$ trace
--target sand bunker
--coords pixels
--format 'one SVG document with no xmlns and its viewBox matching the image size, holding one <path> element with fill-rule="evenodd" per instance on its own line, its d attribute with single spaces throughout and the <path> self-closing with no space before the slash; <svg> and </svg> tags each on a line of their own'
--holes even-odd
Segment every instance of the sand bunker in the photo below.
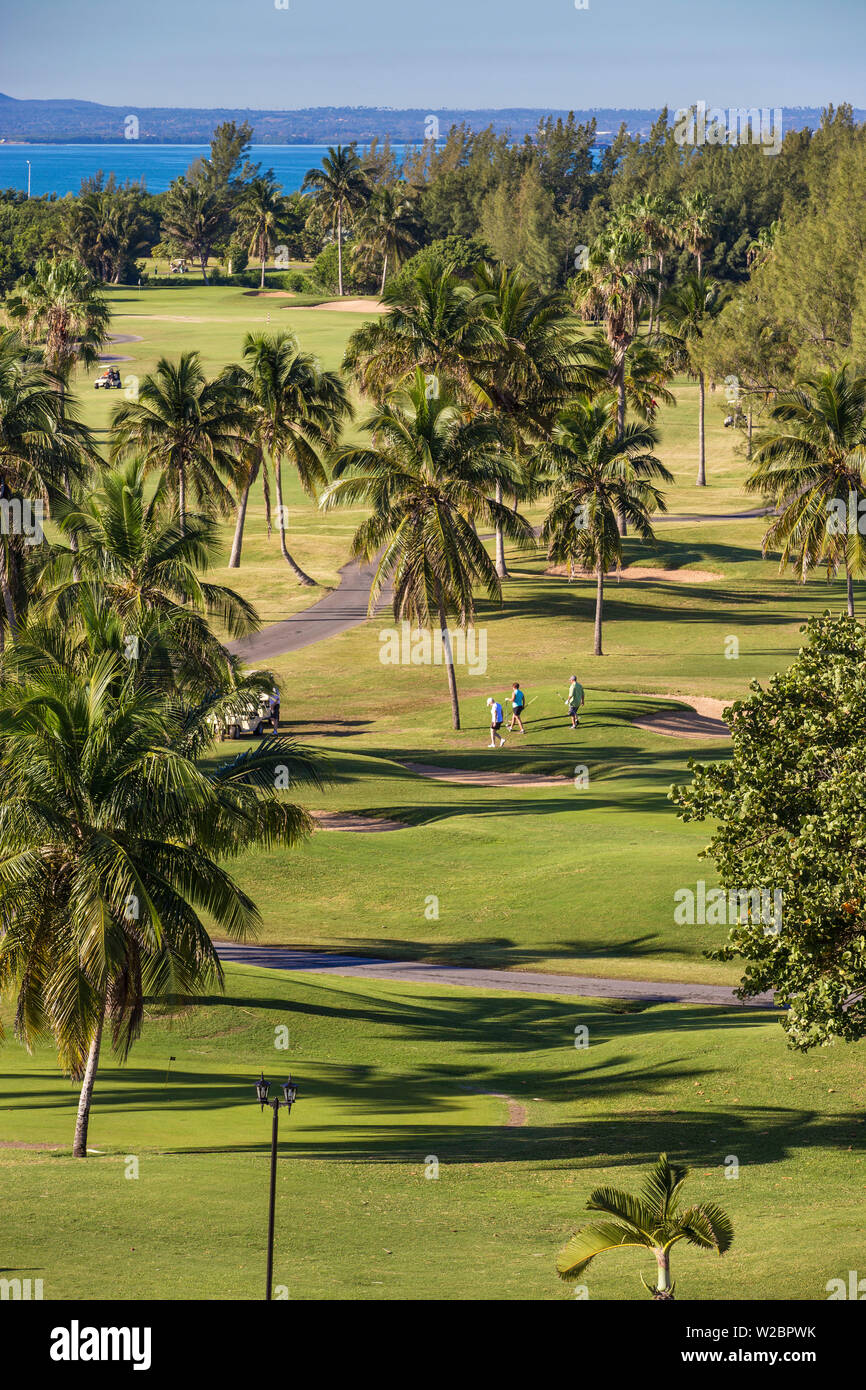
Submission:
<svg viewBox="0 0 866 1390">
<path fill-rule="evenodd" d="M 299 310 L 305 308 L 315 311 L 327 311 L 369 313 L 386 313 L 386 307 L 381 304 L 379 300 L 371 298 L 346 298 L 311 306 L 299 306 Z"/>
<path fill-rule="evenodd" d="M 614 570 L 609 571 L 606 577 L 609 581 L 648 580 L 688 583 L 702 583 L 724 579 L 721 573 L 692 569 L 668 569 L 634 566 L 629 566 L 618 573 Z M 545 573 L 550 575 L 569 577 L 569 567 L 565 565 L 556 565 L 548 568 Z M 595 579 L 595 573 L 576 569 L 571 577 L 577 579 Z"/>
<path fill-rule="evenodd" d="M 686 709 L 669 707 L 657 713 L 636 718 L 632 721 L 636 726 L 658 734 L 683 738 L 730 738 L 730 730 L 722 718 L 723 710 L 733 702 L 709 698 L 678 695 L 664 696 L 656 692 L 633 692 L 638 698 L 675 700 L 690 707 Z"/>
<path fill-rule="evenodd" d="M 439 781 L 487 787 L 519 787 L 552 788 L 565 785 L 569 779 L 558 777 L 541 777 L 525 774 L 489 771 L 452 769 L 412 762 L 401 762 L 401 765 L 414 774 Z"/>
<path fill-rule="evenodd" d="M 379 832 L 400 830 L 406 828 L 404 823 L 383 817 L 363 816 L 337 812 L 313 812 L 312 814 L 320 829 L 328 831 Z"/>
</svg>

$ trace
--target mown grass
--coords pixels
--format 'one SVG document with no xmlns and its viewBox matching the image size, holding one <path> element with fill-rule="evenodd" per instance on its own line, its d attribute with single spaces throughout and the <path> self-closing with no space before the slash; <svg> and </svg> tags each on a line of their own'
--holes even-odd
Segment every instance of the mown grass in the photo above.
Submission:
<svg viewBox="0 0 866 1390">
<path fill-rule="evenodd" d="M 46 1048 L 30 1060 L 14 1045 L 4 1049 L 3 1140 L 59 1145 L 55 1150 L 0 1149 L 3 1208 L 2 1261 L 6 1277 L 43 1278 L 45 1298 L 262 1298 L 270 1117 L 255 1104 L 253 1082 L 261 1067 L 274 1083 L 291 1069 L 301 1093 L 290 1120 L 281 1118 L 275 1281 L 294 1299 L 570 1299 L 552 1269 L 557 1248 L 587 1216 L 583 1208 L 591 1187 L 606 1182 L 634 1189 L 660 1149 L 694 1165 L 689 1197 L 720 1202 L 735 1222 L 735 1246 L 723 1259 L 678 1247 L 674 1255 L 679 1297 L 824 1299 L 827 1279 L 846 1276 L 862 1256 L 864 1047 L 827 1049 L 808 1057 L 787 1052 L 778 1023 L 764 1012 L 659 1005 L 639 1011 L 614 1003 L 345 980 L 230 967 L 225 998 L 153 1013 L 125 1069 L 107 1057 L 96 1088 L 90 1143 L 98 1152 L 84 1161 L 68 1158 L 76 1097 Z M 585 1277 L 590 1298 L 640 1299 L 653 1261 L 625 1252 L 599 1260 Z M 510 1127 L 502 1095 L 524 1107 L 526 1124 Z M 279 1026 L 289 1028 L 289 1050 L 274 1049 Z M 573 1046 L 577 1025 L 588 1028 L 588 1047 Z M 435 1156 L 439 1179 L 425 1177 Z"/>
</svg>

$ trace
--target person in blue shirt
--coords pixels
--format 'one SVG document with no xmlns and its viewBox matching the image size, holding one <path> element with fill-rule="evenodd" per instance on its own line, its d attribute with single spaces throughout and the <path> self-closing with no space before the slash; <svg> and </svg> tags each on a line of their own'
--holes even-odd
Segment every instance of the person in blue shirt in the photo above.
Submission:
<svg viewBox="0 0 866 1390">
<path fill-rule="evenodd" d="M 505 741 L 500 732 L 501 727 L 503 720 L 503 712 L 501 704 L 493 697 L 488 697 L 487 704 L 490 709 L 491 717 L 490 733 L 491 737 L 489 747 L 494 748 L 497 746 L 495 741 L 498 737 L 500 748 L 504 745 Z"/>
<path fill-rule="evenodd" d="M 525 733 L 525 729 L 521 719 L 526 702 L 524 693 L 518 683 L 514 683 L 512 689 L 512 695 L 511 699 L 512 707 L 512 715 L 509 724 L 509 731 L 513 731 L 516 722 L 521 733 Z"/>
</svg>

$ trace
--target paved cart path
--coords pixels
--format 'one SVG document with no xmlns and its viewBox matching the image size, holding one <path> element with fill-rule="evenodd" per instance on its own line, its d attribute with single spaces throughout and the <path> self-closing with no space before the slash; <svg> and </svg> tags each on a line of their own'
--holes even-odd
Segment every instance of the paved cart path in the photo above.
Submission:
<svg viewBox="0 0 866 1390">
<path fill-rule="evenodd" d="M 731 988 L 704 984 L 630 980 L 536 972 L 442 965 L 413 961 L 392 961 L 360 956 L 347 956 L 286 947 L 216 942 L 219 956 L 224 961 L 297 972 L 402 981 L 422 985 L 445 985 L 531 994 L 575 995 L 661 1003 L 668 1002 L 743 1008 L 773 1008 L 772 995 L 763 994 L 745 1002 L 739 1000 Z"/>
</svg>

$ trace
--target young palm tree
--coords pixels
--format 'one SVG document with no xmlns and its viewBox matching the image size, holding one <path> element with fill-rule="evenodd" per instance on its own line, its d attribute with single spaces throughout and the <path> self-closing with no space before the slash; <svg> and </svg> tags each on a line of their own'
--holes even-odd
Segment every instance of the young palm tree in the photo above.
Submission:
<svg viewBox="0 0 866 1390">
<path fill-rule="evenodd" d="M 62 1066 L 82 1083 L 72 1155 L 85 1158 L 91 1102 L 105 1025 L 110 1026 L 114 1048 L 125 1058 L 140 1030 L 146 999 L 199 992 L 222 984 L 222 971 L 205 919 L 228 937 L 243 938 L 260 920 L 254 903 L 235 883 L 221 862 L 256 845 L 293 847 L 311 828 L 307 813 L 279 797 L 277 786 L 319 781 L 312 759 L 283 739 L 273 738 L 215 771 L 206 771 L 199 759 L 213 745 L 207 724 L 193 711 L 141 687 L 129 675 L 129 662 L 104 651 L 83 671 L 50 667 L 0 685 L 0 986 L 17 994 L 15 1033 L 28 1048 L 41 1036 L 54 1035 Z"/>
<path fill-rule="evenodd" d="M 377 189 L 371 197 L 358 221 L 358 236 L 353 255 L 362 264 L 377 260 L 381 263 L 380 293 L 384 292 L 389 268 L 399 269 L 403 261 L 417 249 L 420 230 L 413 200 L 400 186 L 385 185 Z"/>
<path fill-rule="evenodd" d="M 138 399 L 118 406 L 112 419 L 113 441 L 111 451 L 112 459 L 139 453 L 146 470 L 165 471 L 169 488 L 176 499 L 181 531 L 185 526 L 190 491 L 201 511 L 228 514 L 233 498 L 224 478 L 234 479 L 243 413 L 238 399 L 223 377 L 207 381 L 198 351 L 183 352 L 176 363 L 161 357 L 154 372 L 146 375 L 140 385 Z"/>
<path fill-rule="evenodd" d="M 183 531 L 171 504 L 165 475 L 161 475 L 149 496 L 142 462 L 133 458 L 113 472 L 104 473 L 99 485 L 77 509 L 68 504 L 57 513 L 60 530 L 78 535 L 79 548 L 75 557 L 59 543 L 47 550 L 39 585 L 43 611 L 73 622 L 84 604 L 107 604 L 118 617 L 130 637 L 140 633 L 148 615 L 162 618 L 161 640 L 169 646 L 174 666 L 190 680 L 193 669 L 198 675 L 197 688 L 207 688 L 225 675 L 227 655 L 208 625 L 207 618 L 216 619 L 233 638 L 246 635 L 260 627 L 255 609 L 231 589 L 208 582 L 202 577 L 218 558 L 220 542 L 217 526 L 212 519 L 200 514 L 187 514 Z"/>
<path fill-rule="evenodd" d="M 595 1222 L 579 1230 L 560 1251 L 556 1262 L 557 1274 L 567 1282 L 576 1282 L 596 1256 L 610 1250 L 637 1248 L 652 1251 L 658 1267 L 654 1290 L 641 1278 L 655 1301 L 673 1301 L 675 1285 L 670 1278 L 670 1251 L 681 1240 L 702 1250 L 715 1250 L 722 1256 L 733 1242 L 733 1228 L 729 1217 L 717 1203 L 706 1202 L 684 1209 L 680 1208 L 680 1193 L 690 1171 L 685 1165 L 670 1164 L 666 1154 L 661 1154 L 637 1196 L 611 1186 L 593 1189 L 586 1207 L 610 1219 Z"/>
<path fill-rule="evenodd" d="M 321 457 L 336 441 L 342 421 L 351 413 L 345 386 L 339 374 L 322 370 L 316 358 L 301 351 L 292 333 L 247 334 L 242 347 L 243 365 L 231 367 L 224 376 L 244 411 L 246 440 L 250 441 L 242 471 L 238 524 L 241 524 L 240 508 L 245 516 L 249 490 L 260 466 L 264 475 L 265 452 L 273 462 L 281 554 L 301 584 L 312 586 L 316 582 L 302 570 L 287 549 L 285 534 L 287 510 L 283 502 L 282 465 L 285 458 L 295 466 L 301 485 L 310 497 L 329 481 Z M 266 487 L 266 505 L 270 524 L 269 492 Z"/>
<path fill-rule="evenodd" d="M 663 300 L 661 312 L 666 331 L 662 338 L 670 353 L 672 364 L 685 368 L 698 381 L 699 403 L 698 423 L 699 451 L 696 486 L 706 486 L 705 398 L 706 394 L 706 378 L 702 353 L 703 336 L 724 305 L 725 295 L 716 281 L 698 276 L 690 276 L 682 284 L 671 289 Z"/>
<path fill-rule="evenodd" d="M 653 424 L 659 405 L 676 407 L 676 398 L 668 386 L 673 370 L 665 353 L 644 337 L 636 337 L 629 346 L 625 358 L 624 381 L 627 407 L 646 423 Z M 613 369 L 613 356 L 609 345 L 604 339 L 592 345 L 592 361 L 602 370 L 609 382 Z"/>
<path fill-rule="evenodd" d="M 249 254 L 258 256 L 261 264 L 260 288 L 264 290 L 266 262 L 277 237 L 282 233 L 285 224 L 286 210 L 286 201 L 271 173 L 267 176 L 255 178 L 247 186 L 238 210 L 240 231 L 249 239 Z"/>
<path fill-rule="evenodd" d="M 474 285 L 481 327 L 466 355 L 470 374 L 468 398 L 499 420 L 512 457 L 519 458 L 532 440 L 548 439 L 557 411 L 580 390 L 599 387 L 604 379 L 602 370 L 588 360 L 575 328 L 567 297 L 560 293 L 545 294 L 521 272 L 483 264 L 475 270 Z M 500 578 L 507 577 L 502 527 L 497 526 L 495 541 L 496 569 Z M 497 483 L 496 502 L 503 503 L 502 483 Z"/>
<path fill-rule="evenodd" d="M 697 277 L 701 278 L 703 274 L 702 263 L 703 253 L 708 247 L 714 220 L 714 215 L 711 202 L 707 194 L 698 190 L 682 196 L 676 214 L 680 242 L 696 260 Z"/>
<path fill-rule="evenodd" d="M 616 427 L 617 400 L 612 396 L 577 401 L 560 414 L 552 442 L 543 447 L 553 486 L 550 508 L 541 531 L 552 561 L 577 566 L 596 575 L 594 655 L 603 656 L 602 639 L 604 576 L 611 568 L 621 566 L 622 541 L 617 519 L 623 516 L 643 540 L 654 541 L 651 514 L 667 510 L 655 481 L 674 482 L 672 475 L 651 452 L 658 443 L 658 434 L 651 425 L 627 425 L 621 435 Z"/>
<path fill-rule="evenodd" d="M 756 468 L 746 484 L 748 490 L 760 493 L 779 510 L 764 538 L 764 550 L 781 547 L 781 566 L 794 562 L 804 582 L 809 570 L 821 563 L 826 564 L 828 577 L 840 567 L 845 567 L 848 617 L 854 617 L 853 573 L 866 565 L 866 539 L 860 529 L 866 459 L 866 378 L 851 376 L 846 366 L 817 378 L 800 380 L 792 391 L 780 394 L 770 409 L 771 424 L 763 431 L 755 455 Z"/>
<path fill-rule="evenodd" d="M 333 228 L 337 245 L 338 267 L 338 294 L 343 295 L 342 255 L 344 228 L 352 213 L 362 207 L 369 195 L 369 188 L 361 167 L 361 163 L 354 145 L 329 147 L 320 168 L 308 170 L 301 187 L 302 192 L 311 192 Z"/>
<path fill-rule="evenodd" d="M 494 564 L 472 524 L 477 518 L 499 526 L 519 544 L 532 545 L 532 532 L 526 520 L 490 498 L 497 482 L 513 488 L 512 468 L 502 451 L 502 433 L 490 419 L 468 420 L 445 389 L 432 397 L 420 367 L 408 391 L 393 394 L 364 424 L 372 439 L 369 447 L 344 446 L 334 451 L 334 481 L 323 492 L 319 505 L 325 510 L 341 505 L 370 507 L 371 514 L 354 535 L 352 555 L 378 562 L 370 592 L 369 609 L 371 616 L 384 589 L 392 583 L 394 617 L 441 633 L 455 730 L 460 728 L 459 704 L 448 625 L 448 614 L 454 614 L 461 630 L 475 623 L 475 589 L 480 586 L 492 600 L 501 600 L 501 585 Z"/>
</svg>

